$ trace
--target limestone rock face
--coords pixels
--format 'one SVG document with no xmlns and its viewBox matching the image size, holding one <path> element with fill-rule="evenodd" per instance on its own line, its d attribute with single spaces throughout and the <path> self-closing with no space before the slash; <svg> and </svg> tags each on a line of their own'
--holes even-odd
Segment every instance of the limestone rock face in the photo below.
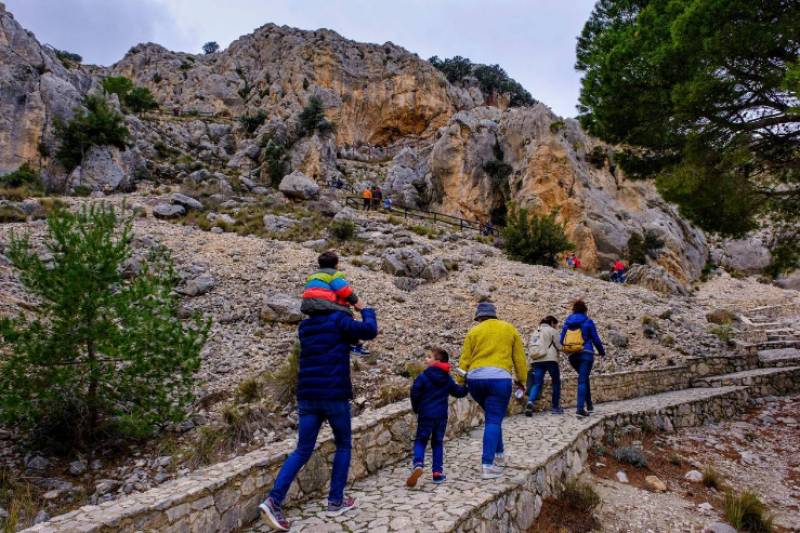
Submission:
<svg viewBox="0 0 800 533">
<path fill-rule="evenodd" d="M 565 224 L 568 236 L 575 244 L 583 263 L 589 268 L 606 269 L 617 258 L 625 256 L 627 242 L 633 232 L 652 231 L 666 242 L 654 261 L 682 283 L 697 277 L 706 261 L 708 250 L 704 234 L 680 218 L 675 209 L 662 199 L 651 184 L 626 180 L 619 170 L 612 171 L 608 163 L 598 169 L 587 161 L 587 154 L 597 147 L 602 150 L 606 148 L 583 133 L 575 121 L 562 121 L 541 103 L 529 108 L 513 108 L 503 111 L 494 107 L 481 107 L 457 113 L 439 133 L 430 155 L 431 192 L 434 207 L 448 213 L 485 221 L 502 215 L 509 200 L 542 214 L 558 209 L 558 220 Z M 511 168 L 508 178 L 489 174 L 487 165 L 500 160 Z"/>
<path fill-rule="evenodd" d="M 143 163 L 138 153 L 130 150 L 120 152 L 117 148 L 110 146 L 92 146 L 86 154 L 83 163 L 70 174 L 69 182 L 71 186 L 81 185 L 106 192 L 131 190 L 133 186 L 137 169 L 142 167 Z"/>
<path fill-rule="evenodd" d="M 649 265 L 635 265 L 630 268 L 626 274 L 626 282 L 632 284 L 640 285 L 654 291 L 666 294 L 687 295 L 688 293 L 687 289 L 667 271 L 659 266 Z"/>
<path fill-rule="evenodd" d="M 55 149 L 52 121 L 55 116 L 66 120 L 72 116 L 72 111 L 80 102 L 82 95 L 93 83 L 91 76 L 80 70 L 67 70 L 57 58 L 53 50 L 40 44 L 33 34 L 23 29 L 10 12 L 0 2 L 0 85 L 2 92 L 0 99 L 0 174 L 15 170 L 25 162 L 38 163 L 44 153 Z"/>
</svg>

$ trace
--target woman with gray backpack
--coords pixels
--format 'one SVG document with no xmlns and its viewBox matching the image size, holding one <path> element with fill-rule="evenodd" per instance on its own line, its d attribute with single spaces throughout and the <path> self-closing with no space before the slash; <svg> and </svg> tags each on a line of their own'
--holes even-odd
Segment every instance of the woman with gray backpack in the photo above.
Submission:
<svg viewBox="0 0 800 533">
<path fill-rule="evenodd" d="M 558 322 L 553 316 L 548 316 L 543 319 L 535 332 L 531 334 L 526 350 L 529 360 L 532 364 L 528 373 L 528 400 L 525 410 L 525 415 L 529 417 L 533 415 L 533 405 L 541 392 L 545 374 L 549 373 L 552 383 L 551 414 L 563 414 L 563 410 L 560 406 L 560 390 L 561 386 L 558 353 L 562 348 L 559 332 L 555 329 Z"/>
</svg>

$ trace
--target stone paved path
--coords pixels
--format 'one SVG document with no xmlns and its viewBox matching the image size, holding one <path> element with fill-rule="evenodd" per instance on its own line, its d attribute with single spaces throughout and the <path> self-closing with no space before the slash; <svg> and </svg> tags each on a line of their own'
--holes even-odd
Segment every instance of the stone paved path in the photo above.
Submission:
<svg viewBox="0 0 800 533">
<path fill-rule="evenodd" d="M 569 447 L 584 430 L 601 423 L 605 416 L 621 413 L 635 414 L 726 394 L 739 387 L 689 389 L 598 405 L 596 413 L 588 419 L 578 419 L 571 413 L 563 415 L 538 414 L 531 418 L 517 416 L 506 419 L 503 427 L 506 452 L 509 457 L 509 465 L 504 476 L 495 480 L 481 480 L 479 473 L 482 427 L 446 444 L 445 469 L 448 479 L 443 485 L 433 485 L 427 472 L 415 489 L 406 489 L 404 482 L 409 471 L 407 463 L 392 465 L 361 481 L 354 483 L 347 493 L 357 499 L 358 509 L 340 517 L 328 518 L 324 515 L 325 500 L 312 501 L 299 508 L 287 509 L 293 532 L 323 533 L 344 531 L 377 533 L 449 531 L 472 511 L 495 499 L 497 495 L 520 483 L 537 469 L 544 477 L 545 469 L 539 469 L 555 454 Z M 264 524 L 255 524 L 243 530 L 250 533 L 270 531 Z M 578 464 L 573 466 L 576 474 L 580 468 Z"/>
</svg>

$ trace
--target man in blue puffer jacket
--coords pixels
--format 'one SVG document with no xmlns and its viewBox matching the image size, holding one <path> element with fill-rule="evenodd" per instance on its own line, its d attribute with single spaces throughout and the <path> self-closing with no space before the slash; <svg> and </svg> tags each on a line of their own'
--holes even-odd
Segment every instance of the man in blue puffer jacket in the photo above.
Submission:
<svg viewBox="0 0 800 533">
<path fill-rule="evenodd" d="M 414 487 L 423 471 L 425 451 L 429 438 L 431 442 L 432 454 L 432 480 L 435 485 L 445 481 L 446 477 L 443 472 L 444 439 L 448 417 L 448 396 L 465 397 L 468 392 L 467 388 L 456 384 L 450 375 L 449 354 L 444 349 L 433 347 L 424 361 L 427 367 L 415 380 L 412 386 L 410 396 L 413 411 L 418 415 L 416 435 L 413 450 L 413 469 L 406 482 L 407 487 Z"/>
<path fill-rule="evenodd" d="M 581 334 L 584 341 L 583 350 L 569 355 L 569 362 L 578 374 L 577 398 L 576 413 L 579 417 L 585 417 L 594 411 L 591 395 L 589 377 L 593 364 L 595 347 L 600 356 L 605 356 L 605 350 L 597 332 L 595 324 L 587 315 L 588 308 L 582 300 L 577 300 L 573 305 L 571 315 L 565 320 L 562 330 L 560 339 L 563 344 L 568 330 L 581 329 Z"/>
<path fill-rule="evenodd" d="M 362 321 L 355 320 L 345 311 L 335 311 L 315 315 L 300 322 L 299 331 L 300 349 L 297 391 L 298 415 L 298 441 L 296 449 L 287 457 L 266 500 L 259 507 L 263 520 L 274 529 L 287 532 L 290 526 L 283 514 L 281 506 L 292 483 L 299 471 L 311 457 L 321 425 L 324 421 L 328 421 L 333 432 L 336 448 L 333 463 L 328 501 L 328 516 L 337 516 L 355 507 L 355 499 L 343 496 L 351 457 L 351 423 L 350 400 L 354 397 L 350 375 L 350 347 L 359 341 L 374 339 L 378 333 L 375 311 L 365 307 L 361 299 L 352 307 L 362 314 Z"/>
</svg>

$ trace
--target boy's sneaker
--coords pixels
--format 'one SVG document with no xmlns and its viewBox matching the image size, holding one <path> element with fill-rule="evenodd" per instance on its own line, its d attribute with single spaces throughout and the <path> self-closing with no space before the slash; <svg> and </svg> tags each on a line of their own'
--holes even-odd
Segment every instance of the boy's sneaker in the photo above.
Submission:
<svg viewBox="0 0 800 533">
<path fill-rule="evenodd" d="M 505 468 L 507 465 L 507 457 L 503 454 L 496 454 L 495 457 L 494 462 L 494 466 L 501 468 Z"/>
<path fill-rule="evenodd" d="M 557 407 L 551 409 L 551 414 L 556 415 L 560 415 L 564 414 L 564 412 L 563 408 Z"/>
<path fill-rule="evenodd" d="M 526 405 L 524 412 L 525 416 L 530 417 L 532 417 L 534 408 L 533 403 L 529 401 Z"/>
<path fill-rule="evenodd" d="M 590 414 L 588 411 L 584 410 L 580 410 L 576 411 L 577 418 L 585 418 L 590 416 Z"/>
<path fill-rule="evenodd" d="M 356 500 L 351 497 L 345 497 L 341 503 L 337 504 L 330 502 L 328 504 L 327 513 L 326 513 L 328 517 L 333 517 L 341 515 L 350 510 L 356 508 Z"/>
<path fill-rule="evenodd" d="M 360 345 L 355 345 L 351 347 L 351 354 L 363 356 L 368 355 L 370 354 L 369 350 L 366 349 L 363 345 L 359 344 Z"/>
<path fill-rule="evenodd" d="M 441 472 L 434 472 L 432 476 L 432 482 L 435 484 L 439 484 L 443 483 L 446 479 L 446 475 Z"/>
<path fill-rule="evenodd" d="M 592 404 L 588 404 L 586 408 L 587 412 L 591 414 L 592 413 L 595 411 L 594 407 Z"/>
<path fill-rule="evenodd" d="M 281 507 L 272 500 L 272 498 L 268 498 L 259 505 L 260 514 L 263 521 L 274 530 L 283 531 L 289 531 L 290 525 L 284 516 Z"/>
<path fill-rule="evenodd" d="M 503 475 L 503 469 L 495 465 L 482 465 L 482 473 L 481 475 L 482 479 L 492 479 L 500 477 Z"/>
<path fill-rule="evenodd" d="M 414 487 L 419 479 L 423 473 L 423 467 L 420 465 L 415 465 L 411 473 L 406 481 L 406 487 Z"/>
</svg>

